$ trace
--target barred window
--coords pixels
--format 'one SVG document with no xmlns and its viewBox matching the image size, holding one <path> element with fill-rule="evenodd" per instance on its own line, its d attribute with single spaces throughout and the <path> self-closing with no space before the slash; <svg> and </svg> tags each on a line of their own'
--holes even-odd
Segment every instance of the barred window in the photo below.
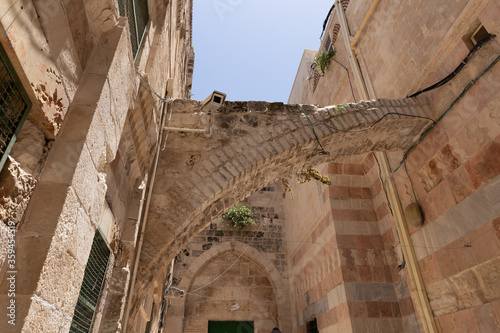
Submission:
<svg viewBox="0 0 500 333">
<path fill-rule="evenodd" d="M 0 172 L 3 167 L 12 148 L 31 107 L 31 103 L 16 73 L 3 48 L 0 45 L 0 152 L 1 156 L 0 163 Z"/>
<path fill-rule="evenodd" d="M 102 234 L 97 230 L 95 234 L 91 250 L 84 274 L 84 278 L 81 287 L 70 330 L 71 333 L 87 333 L 91 331 L 94 317 L 102 289 L 106 273 L 110 256 L 110 250 Z"/>
<path fill-rule="evenodd" d="M 149 18 L 147 0 L 118 0 L 120 16 L 128 17 L 131 38 L 132 52 L 135 59 L 138 52 L 145 34 L 146 28 Z"/>
</svg>

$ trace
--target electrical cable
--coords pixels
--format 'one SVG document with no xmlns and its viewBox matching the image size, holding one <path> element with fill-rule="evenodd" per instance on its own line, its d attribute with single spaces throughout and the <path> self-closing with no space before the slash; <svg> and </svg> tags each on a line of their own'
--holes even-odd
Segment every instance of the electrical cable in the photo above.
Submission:
<svg viewBox="0 0 500 333">
<path fill-rule="evenodd" d="M 145 77 L 138 71 L 137 72 L 137 73 L 140 77 L 142 82 L 145 84 L 147 90 L 150 92 L 163 102 L 166 102 L 167 100 L 167 99 L 159 95 L 151 86 Z"/>
<path fill-rule="evenodd" d="M 332 13 L 335 6 L 335 2 L 330 9 L 325 20 L 324 20 L 322 33 L 321 34 L 319 38 L 321 39 L 323 36 L 330 17 Z"/>
<path fill-rule="evenodd" d="M 371 129 L 386 117 L 390 115 L 396 115 L 408 117 L 418 118 L 428 120 L 435 124 L 435 121 L 431 118 L 423 116 L 414 115 L 401 113 L 397 112 L 391 112 L 387 113 L 380 118 L 369 126 L 365 128 L 357 130 L 346 130 L 340 129 L 334 126 L 321 122 L 313 124 L 310 118 L 300 104 L 297 104 L 301 109 L 304 114 L 307 118 L 313 130 L 314 135 L 317 142 L 317 144 L 309 157 L 312 157 L 318 154 L 329 155 L 330 153 L 325 150 L 320 141 L 316 133 L 315 128 L 316 126 L 321 125 L 325 126 L 336 131 L 347 133 L 357 133 L 367 131 Z M 322 149 L 317 153 L 315 153 L 318 147 L 318 146 Z"/>
<path fill-rule="evenodd" d="M 378 166 L 378 170 L 379 178 L 381 182 L 382 186 L 382 188 L 384 191 L 386 199 L 387 204 L 389 209 L 392 216 L 394 216 L 394 214 L 389 200 L 387 191 L 385 187 L 385 183 L 383 179 L 382 178 L 381 169 L 379 161 L 376 156 L 374 152 L 372 152 Z"/>
<path fill-rule="evenodd" d="M 309 158 L 314 156 L 318 154 L 323 155 L 329 155 L 330 153 L 325 150 L 320 142 L 315 130 L 315 126 L 312 122 L 308 115 L 305 111 L 300 104 L 295 104 L 298 105 L 308 120 L 311 126 L 315 137 L 317 142 L 317 144 L 314 149 Z M 322 149 L 317 153 L 315 155 L 316 149 L 317 151 L 318 146 Z"/>
<path fill-rule="evenodd" d="M 346 248 L 339 247 L 337 243 L 335 242 L 316 242 L 296 240 L 282 240 L 283 243 L 289 243 L 298 244 L 296 243 L 315 245 L 327 246 L 332 247 L 338 249 L 344 249 Z M 435 249 L 461 249 L 465 246 L 450 247 L 444 248 L 446 247 L 434 246 L 412 246 L 416 248 Z M 202 241 L 198 241 L 192 240 L 194 241 L 189 242 L 189 244 L 205 244 L 208 242 Z M 485 233 L 493 229 L 495 227 L 490 227 Z M 399 243 L 394 245 L 395 246 L 403 246 Z M 477 239 L 474 239 L 474 240 L 466 244 L 468 244 L 473 242 Z M 483 235 L 482 233 L 481 236 Z"/>
<path fill-rule="evenodd" d="M 472 240 L 468 242 L 463 246 L 450 247 L 442 246 L 444 247 L 420 246 L 412 246 L 418 248 L 435 249 L 442 250 L 461 250 L 465 248 L 472 248 L 472 244 L 479 240 L 487 233 L 494 229 L 494 226 L 491 226 L 490 228 Z M 197 294 L 193 292 L 186 293 L 184 294 L 191 295 L 197 297 L 207 298 L 224 301 L 242 301 L 246 299 L 219 299 L 215 297 L 208 296 Z M 295 288 L 291 287 L 289 288 L 273 288 L 273 290 L 291 290 L 300 292 L 305 290 L 308 291 L 324 291 L 323 289 L 311 288 Z M 393 247 L 404 247 L 400 242 L 399 244 L 393 245 Z M 315 243 L 314 244 L 327 245 L 330 243 Z M 399 266 L 403 266 L 405 264 L 405 260 L 403 258 L 403 263 Z M 178 289 L 173 287 L 171 289 Z M 336 247 L 340 250 L 341 248 Z"/>
<path fill-rule="evenodd" d="M 472 80 L 468 84 L 462 91 L 457 98 L 453 101 L 445 112 L 435 121 L 433 125 L 428 128 L 421 136 L 418 141 L 413 144 L 405 153 L 400 163 L 396 169 L 392 171 L 388 177 L 392 176 L 395 172 L 399 170 L 413 149 L 420 144 L 423 140 L 432 130 L 457 103 L 462 99 L 465 94 L 480 78 L 494 67 L 500 60 L 500 54 L 487 68 Z"/>
<path fill-rule="evenodd" d="M 354 102 L 358 102 L 357 101 L 355 97 L 353 88 L 349 72 L 348 68 L 334 58 L 330 59 L 334 61 L 341 66 L 346 70 L 349 82 L 352 95 Z"/>
<path fill-rule="evenodd" d="M 420 209 L 420 207 L 415 191 L 412 179 L 411 178 L 407 168 L 406 161 L 404 161 L 404 166 L 408 179 L 409 179 L 413 194 L 415 201 L 415 202 L 418 206 Z"/>
<path fill-rule="evenodd" d="M 390 112 L 385 114 L 380 118 L 369 126 L 368 127 L 357 130 L 345 130 L 337 128 L 334 126 L 321 122 L 317 123 L 313 125 L 315 127 L 319 125 L 322 125 L 327 127 L 336 131 L 347 133 L 358 133 L 367 131 L 371 129 L 386 117 L 390 115 L 396 115 L 408 117 L 418 118 L 428 120 L 434 123 L 436 122 L 432 119 L 433 118 L 422 116 L 414 115 L 395 112 Z"/>
<path fill-rule="evenodd" d="M 467 63 L 478 50 L 484 45 L 496 36 L 494 35 L 490 35 L 480 41 L 472 48 L 468 54 L 460 64 L 448 75 L 444 78 L 438 82 L 434 84 L 411 95 L 407 96 L 407 98 L 412 98 L 417 96 L 423 93 L 437 88 L 442 86 L 450 81 L 464 68 Z"/>
</svg>

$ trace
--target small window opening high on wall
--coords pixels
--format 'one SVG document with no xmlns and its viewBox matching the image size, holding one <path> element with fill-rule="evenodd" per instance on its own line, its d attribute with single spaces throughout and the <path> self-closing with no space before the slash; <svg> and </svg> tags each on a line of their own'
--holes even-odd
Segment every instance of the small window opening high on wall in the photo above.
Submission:
<svg viewBox="0 0 500 333">
<path fill-rule="evenodd" d="M 473 44 L 474 45 L 478 44 L 480 41 L 485 39 L 491 36 L 491 35 L 486 29 L 483 25 L 480 25 L 474 32 L 471 36 L 470 38 Z"/>
<path fill-rule="evenodd" d="M 306 323 L 307 333 L 319 333 L 317 324 L 317 320 L 315 317 L 313 320 L 309 321 Z"/>
</svg>

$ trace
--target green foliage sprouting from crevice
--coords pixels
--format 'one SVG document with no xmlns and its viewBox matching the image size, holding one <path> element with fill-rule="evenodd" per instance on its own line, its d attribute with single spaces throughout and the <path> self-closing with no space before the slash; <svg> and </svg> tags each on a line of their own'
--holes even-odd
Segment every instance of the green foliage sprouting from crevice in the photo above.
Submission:
<svg viewBox="0 0 500 333">
<path fill-rule="evenodd" d="M 233 227 L 243 228 L 249 225 L 256 225 L 257 223 L 255 214 L 252 209 L 245 205 L 240 203 L 229 209 L 226 213 L 222 214 L 222 218 L 230 222 Z"/>
<path fill-rule="evenodd" d="M 317 55 L 314 62 L 315 66 L 316 69 L 320 69 L 323 74 L 328 67 L 329 67 L 331 60 L 335 55 L 336 52 L 333 50 L 329 50 L 331 51 L 325 51 L 317 54 Z"/>
</svg>

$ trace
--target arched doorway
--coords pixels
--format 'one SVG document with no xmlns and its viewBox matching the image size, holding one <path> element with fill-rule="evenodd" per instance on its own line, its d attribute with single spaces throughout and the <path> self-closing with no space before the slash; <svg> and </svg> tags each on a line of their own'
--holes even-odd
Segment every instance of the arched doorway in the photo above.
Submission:
<svg viewBox="0 0 500 333">
<path fill-rule="evenodd" d="M 289 321 L 282 318 L 290 319 L 290 304 L 286 293 L 287 287 L 286 282 L 271 261 L 254 248 L 236 241 L 232 241 L 214 246 L 202 255 L 191 265 L 178 285 L 178 289 L 184 290 L 184 297 L 171 299 L 170 307 L 167 313 L 166 326 L 171 328 L 173 332 L 208 332 L 209 322 L 216 324 L 223 322 L 231 322 L 231 327 L 235 322 L 251 322 L 254 329 L 248 332 L 262 333 L 271 331 L 273 327 L 278 326 L 291 329 Z M 243 333 L 248 327 L 247 323 L 242 323 L 241 330 L 236 332 Z"/>
</svg>

